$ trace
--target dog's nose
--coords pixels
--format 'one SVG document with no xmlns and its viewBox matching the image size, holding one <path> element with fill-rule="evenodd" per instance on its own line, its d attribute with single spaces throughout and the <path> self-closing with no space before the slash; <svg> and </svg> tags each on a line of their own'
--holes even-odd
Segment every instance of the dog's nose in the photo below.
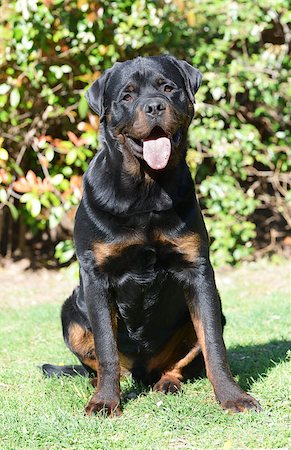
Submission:
<svg viewBox="0 0 291 450">
<path fill-rule="evenodd" d="M 151 100 L 145 104 L 144 109 L 145 113 L 152 116 L 157 116 L 163 113 L 163 112 L 166 108 L 166 107 L 165 103 L 161 100 Z"/>
</svg>

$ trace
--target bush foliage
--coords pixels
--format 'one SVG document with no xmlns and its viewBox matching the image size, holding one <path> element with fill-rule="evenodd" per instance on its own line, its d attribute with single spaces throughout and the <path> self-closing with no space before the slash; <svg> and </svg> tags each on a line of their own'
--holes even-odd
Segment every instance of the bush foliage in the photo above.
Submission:
<svg viewBox="0 0 291 450">
<path fill-rule="evenodd" d="M 197 112 L 190 131 L 188 159 L 211 237 L 215 263 L 234 263 L 251 254 L 257 241 L 264 243 L 282 238 L 290 221 L 287 207 L 291 197 L 288 193 L 288 138 L 287 134 L 288 56 L 290 15 L 287 0 L 231 0 L 163 1 L 123 0 L 119 2 L 84 0 L 3 0 L 0 9 L 0 195 L 2 214 L 2 240 L 6 238 L 6 253 L 11 236 L 3 231 L 10 214 L 19 226 L 12 250 L 25 251 L 25 238 L 47 239 L 56 243 L 60 238 L 59 228 L 68 231 L 57 248 L 57 257 L 63 262 L 72 256 L 70 224 L 81 195 L 81 177 L 98 145 L 98 118 L 89 111 L 83 94 L 89 85 L 116 61 L 143 55 L 170 53 L 193 64 L 203 72 L 203 83 L 197 95 Z"/>
</svg>

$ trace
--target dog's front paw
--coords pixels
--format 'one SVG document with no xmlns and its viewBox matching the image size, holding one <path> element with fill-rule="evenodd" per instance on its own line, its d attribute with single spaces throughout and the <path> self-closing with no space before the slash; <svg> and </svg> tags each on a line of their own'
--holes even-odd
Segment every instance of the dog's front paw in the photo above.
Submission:
<svg viewBox="0 0 291 450">
<path fill-rule="evenodd" d="M 220 402 L 223 408 L 227 411 L 236 413 L 241 412 L 245 412 L 249 410 L 253 410 L 257 412 L 261 412 L 262 409 L 259 403 L 256 399 L 245 393 L 243 393 L 237 398 L 233 399 L 229 399 L 225 401 Z"/>
<path fill-rule="evenodd" d="M 84 410 L 84 414 L 90 416 L 98 412 L 104 412 L 106 416 L 113 417 L 117 417 L 121 415 L 120 402 L 120 398 L 106 398 L 98 393 L 93 395 L 93 396 L 86 406 Z"/>
<path fill-rule="evenodd" d="M 166 394 L 170 393 L 173 394 L 178 392 L 181 391 L 181 384 L 178 378 L 171 376 L 164 375 L 161 378 L 153 387 L 153 391 L 160 392 Z"/>
</svg>

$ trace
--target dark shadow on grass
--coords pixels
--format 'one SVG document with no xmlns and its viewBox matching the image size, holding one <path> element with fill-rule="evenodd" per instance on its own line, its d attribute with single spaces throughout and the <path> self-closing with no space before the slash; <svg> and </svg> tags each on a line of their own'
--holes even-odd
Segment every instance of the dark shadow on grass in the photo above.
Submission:
<svg viewBox="0 0 291 450">
<path fill-rule="evenodd" d="M 248 391 L 254 382 L 266 376 L 268 370 L 273 368 L 277 365 L 286 360 L 287 356 L 287 352 L 291 347 L 291 341 L 283 340 L 281 341 L 273 340 L 267 343 L 254 345 L 236 346 L 228 349 L 228 357 L 233 375 L 237 377 L 239 384 L 244 390 Z M 122 390 L 122 396 L 121 403 L 123 407 L 130 401 L 140 396 L 145 395 L 150 392 L 151 387 L 135 380 L 129 374 L 124 379 Z M 89 390 L 93 389 L 90 383 L 91 379 L 88 373 L 88 386 Z M 196 377 L 196 379 L 206 377 L 203 370 L 201 375 Z M 72 374 L 68 374 L 70 379 Z M 195 383 L 195 377 L 192 382 Z"/>
<path fill-rule="evenodd" d="M 137 397 L 145 395 L 150 392 L 151 388 L 150 386 L 146 386 L 141 382 L 134 380 L 129 374 L 128 377 L 128 381 L 130 382 L 129 385 L 122 388 L 121 403 L 124 407 L 126 403 L 137 398 Z"/>
<path fill-rule="evenodd" d="M 240 386 L 247 391 L 255 381 L 265 376 L 268 370 L 273 368 L 278 364 L 286 360 L 286 353 L 291 347 L 291 341 L 283 340 L 281 341 L 275 340 L 266 343 L 254 345 L 238 346 L 228 349 L 228 355 L 231 369 L 234 376 L 238 376 Z"/>
<path fill-rule="evenodd" d="M 287 359 L 287 352 L 291 347 L 291 341 L 283 340 L 273 340 L 269 342 L 255 345 L 237 346 L 228 349 L 228 357 L 233 375 L 237 377 L 240 385 L 244 390 L 249 390 L 254 382 L 265 377 L 268 371 Z M 126 387 L 122 390 L 123 404 L 124 405 L 130 400 L 149 392 L 151 388 L 133 380 L 132 379 L 132 384 Z M 203 370 L 200 375 L 192 380 L 194 384 L 196 378 L 205 378 L 205 371 Z"/>
</svg>

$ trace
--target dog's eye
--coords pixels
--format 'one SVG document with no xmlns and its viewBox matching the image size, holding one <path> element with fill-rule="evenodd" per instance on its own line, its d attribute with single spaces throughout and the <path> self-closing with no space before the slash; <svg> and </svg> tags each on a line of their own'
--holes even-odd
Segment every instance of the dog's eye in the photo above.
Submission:
<svg viewBox="0 0 291 450">
<path fill-rule="evenodd" d="M 168 93 L 172 92 L 174 88 L 171 86 L 166 84 L 164 87 L 164 92 Z"/>
<path fill-rule="evenodd" d="M 122 99 L 122 100 L 127 101 L 131 101 L 132 100 L 132 96 L 129 94 L 125 94 Z"/>
</svg>

